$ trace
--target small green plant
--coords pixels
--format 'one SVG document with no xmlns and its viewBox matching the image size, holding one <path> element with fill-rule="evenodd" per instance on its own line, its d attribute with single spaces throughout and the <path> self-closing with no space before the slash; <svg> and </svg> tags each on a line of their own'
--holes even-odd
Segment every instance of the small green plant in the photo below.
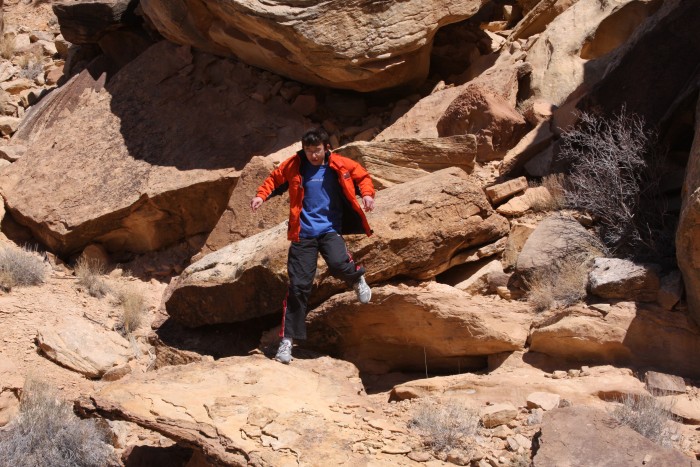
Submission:
<svg viewBox="0 0 700 467">
<path fill-rule="evenodd" d="M 635 431 L 647 438 L 663 446 L 672 446 L 672 441 L 671 437 L 675 434 L 670 423 L 675 420 L 667 407 L 657 399 L 651 396 L 638 396 L 626 394 L 619 400 L 619 404 L 612 413 L 612 416 L 619 422 L 631 428 Z"/>
<path fill-rule="evenodd" d="M 534 272 L 531 277 L 525 281 L 528 288 L 527 300 L 536 311 L 543 311 L 553 308 L 570 306 L 582 300 L 587 294 L 586 290 L 588 271 L 588 261 L 575 257 L 571 257 L 560 260 L 549 267 Z"/>
<path fill-rule="evenodd" d="M 78 278 L 78 286 L 83 290 L 93 297 L 100 298 L 111 292 L 109 285 L 100 277 L 104 272 L 104 266 L 101 261 L 94 259 L 89 259 L 81 256 L 77 261 L 75 266 L 74 273 Z"/>
<path fill-rule="evenodd" d="M 130 334 L 138 328 L 142 324 L 146 309 L 143 295 L 135 290 L 124 288 L 117 292 L 116 298 L 118 303 L 122 309 L 122 315 L 117 327 L 125 334 Z"/>
<path fill-rule="evenodd" d="M 423 402 L 419 404 L 408 426 L 418 431 L 428 446 L 436 452 L 448 451 L 454 448 L 469 448 L 468 438 L 474 435 L 478 428 L 480 420 L 477 412 L 457 400 L 449 399 L 439 404 L 427 402 Z"/>
<path fill-rule="evenodd" d="M 45 282 L 46 268 L 44 257 L 31 248 L 26 247 L 20 248 L 15 248 L 7 247 L 0 250 L 0 286 L 8 291 L 15 286 L 27 286 L 38 285 Z"/>
<path fill-rule="evenodd" d="M 111 450 L 107 444 L 108 436 L 106 430 L 100 427 L 95 420 L 81 420 L 73 413 L 71 404 L 61 399 L 56 391 L 37 378 L 29 378 L 23 388 L 19 413 L 15 420 L 0 432 L 0 464 L 5 466 L 26 467 L 42 466 L 63 467 L 96 467 L 110 464 Z"/>
</svg>

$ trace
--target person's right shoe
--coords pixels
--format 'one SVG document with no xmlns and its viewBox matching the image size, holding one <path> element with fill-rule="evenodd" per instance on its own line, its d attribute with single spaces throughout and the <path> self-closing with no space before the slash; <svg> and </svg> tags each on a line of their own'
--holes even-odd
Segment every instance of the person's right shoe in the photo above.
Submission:
<svg viewBox="0 0 700 467">
<path fill-rule="evenodd" d="M 283 339 L 280 343 L 278 350 L 274 359 L 284 364 L 289 364 L 292 359 L 292 342 L 287 339 Z"/>
<path fill-rule="evenodd" d="M 363 304 L 367 304 L 370 300 L 372 295 L 371 289 L 368 285 L 363 274 L 353 286 L 357 296 L 358 301 Z"/>
</svg>

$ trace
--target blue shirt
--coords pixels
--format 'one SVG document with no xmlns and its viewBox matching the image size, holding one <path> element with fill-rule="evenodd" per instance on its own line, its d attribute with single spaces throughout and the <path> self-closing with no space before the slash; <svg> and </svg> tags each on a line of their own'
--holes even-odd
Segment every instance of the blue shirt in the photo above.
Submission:
<svg viewBox="0 0 700 467">
<path fill-rule="evenodd" d="M 301 171 L 304 194 L 300 219 L 301 228 L 300 233 L 300 238 L 316 238 L 326 233 L 333 232 L 339 233 L 341 229 L 342 217 L 342 199 L 336 173 L 326 163 L 316 167 L 310 163 L 302 163 Z"/>
</svg>

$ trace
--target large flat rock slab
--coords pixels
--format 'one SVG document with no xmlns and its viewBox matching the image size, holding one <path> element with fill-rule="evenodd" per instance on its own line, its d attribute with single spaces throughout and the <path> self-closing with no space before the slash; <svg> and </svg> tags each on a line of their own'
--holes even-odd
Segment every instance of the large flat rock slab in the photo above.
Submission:
<svg viewBox="0 0 700 467">
<path fill-rule="evenodd" d="M 508 233 L 508 221 L 493 211 L 478 182 L 458 168 L 449 168 L 378 192 L 375 209 L 368 217 L 375 234 L 370 237 L 349 236 L 348 247 L 356 262 L 365 266 L 369 283 L 377 283 L 399 276 L 425 280 L 431 279 L 448 268 L 465 261 L 459 254 L 473 247 L 492 243 Z M 263 232 L 221 249 L 190 265 L 169 288 L 164 298 L 166 310 L 171 317 L 188 326 L 240 321 L 280 311 L 286 292 L 286 259 L 289 243 L 286 239 L 286 226 L 282 224 L 274 229 Z M 330 276 L 321 260 L 311 304 L 317 304 L 347 287 Z"/>
<path fill-rule="evenodd" d="M 480 297 L 470 297 L 467 293 L 444 284 L 429 282 L 420 286 L 388 285 L 374 288 L 372 301 L 365 305 L 358 303 L 354 292 L 339 294 L 326 301 L 308 316 L 309 339 L 308 344 L 345 360 L 353 362 L 361 371 L 371 373 L 385 373 L 391 371 L 423 371 L 426 366 L 433 372 L 454 372 L 485 369 L 487 355 L 524 349 L 533 315 L 527 304 Z"/>
<path fill-rule="evenodd" d="M 372 91 L 410 84 L 419 84 L 427 77 L 434 34 L 442 26 L 467 19 L 479 11 L 485 0 L 411 0 L 399 2 L 378 2 L 371 0 L 348 2 L 337 0 L 322 2 L 303 0 L 277 0 L 269 2 L 206 0 L 196 5 L 184 0 L 142 0 L 140 4 L 145 14 L 162 35 L 172 41 L 222 55 L 235 56 L 247 63 L 310 84 L 361 91 Z"/>
<path fill-rule="evenodd" d="M 612 306 L 607 304 L 595 305 L 591 307 L 579 306 L 549 313 L 534 323 L 530 338 L 530 350 L 567 360 L 585 363 L 610 364 L 651 368 L 677 375 L 697 378 L 700 374 L 700 367 L 688 356 L 700 351 L 700 330 L 688 315 L 668 312 L 658 307 L 627 302 L 621 302 Z M 598 309 L 606 310 L 603 314 Z"/>
<path fill-rule="evenodd" d="M 37 343 L 42 352 L 50 359 L 74 371 L 81 373 L 90 378 L 99 378 L 112 368 L 116 366 L 125 365 L 134 355 L 128 341 L 116 332 L 104 329 L 86 320 L 78 321 L 72 320 L 41 328 L 37 334 Z"/>
<path fill-rule="evenodd" d="M 478 407 L 491 403 L 495 404 L 508 403 L 518 407 L 527 407 L 527 397 L 534 392 L 544 392 L 557 395 L 577 405 L 604 407 L 607 400 L 613 400 L 625 394 L 645 394 L 644 385 L 633 374 L 631 370 L 606 366 L 591 367 L 585 376 L 562 379 L 547 378 L 548 374 L 535 366 L 539 364 L 537 354 L 515 352 L 509 356 L 501 366 L 486 374 L 477 374 L 469 373 L 447 376 L 437 376 L 398 384 L 391 390 L 391 398 L 398 400 L 445 396 L 458 397 L 473 407 Z M 534 361 L 532 366 L 524 361 Z"/>
<path fill-rule="evenodd" d="M 435 171 L 450 167 L 459 167 L 469 174 L 474 170 L 477 146 L 477 138 L 473 135 L 460 135 L 451 137 L 439 138 L 400 138 L 383 141 L 361 142 L 354 142 L 341 147 L 336 152 L 359 162 L 369 171 L 376 188 L 383 188 L 415 179 Z"/>
<path fill-rule="evenodd" d="M 543 419 L 541 435 L 539 439 L 540 447 L 533 459 L 533 466 L 538 467 L 578 466 L 603 465 L 608 466 L 639 465 L 660 466 L 697 466 L 698 462 L 673 449 L 661 446 L 646 438 L 629 427 L 615 421 L 608 412 L 598 409 L 580 406 L 563 408 L 546 412 Z"/>
<path fill-rule="evenodd" d="M 382 433 L 369 427 L 362 417 L 375 423 L 384 417 L 364 410 L 373 404 L 364 393 L 357 369 L 351 364 L 325 357 L 307 360 L 297 359 L 290 365 L 284 365 L 261 356 L 227 358 L 216 361 L 169 367 L 110 384 L 91 396 L 93 407 L 85 407 L 109 418 L 124 419 L 159 432 L 183 444 L 197 447 L 207 455 L 226 465 L 368 465 L 375 461 L 379 465 L 391 465 L 391 460 L 403 465 L 413 464 L 408 459 L 381 453 L 371 457 L 350 448 L 363 442 L 384 444 Z M 384 425 L 392 425 L 385 419 Z"/>
<path fill-rule="evenodd" d="M 192 236 L 211 231 L 227 205 L 231 191 L 242 169 L 253 155 L 266 155 L 297 141 L 304 128 L 303 119 L 278 97 L 263 104 L 250 97 L 260 78 L 248 67 L 162 41 L 149 49 L 121 70 L 102 87 L 87 87 L 81 94 L 53 98 L 50 105 L 43 109 L 43 122 L 28 137 L 26 155 L 1 173 L 0 188 L 9 212 L 54 252 L 67 256 L 77 252 L 90 243 L 101 243 L 110 253 L 141 253 L 160 249 Z"/>
</svg>

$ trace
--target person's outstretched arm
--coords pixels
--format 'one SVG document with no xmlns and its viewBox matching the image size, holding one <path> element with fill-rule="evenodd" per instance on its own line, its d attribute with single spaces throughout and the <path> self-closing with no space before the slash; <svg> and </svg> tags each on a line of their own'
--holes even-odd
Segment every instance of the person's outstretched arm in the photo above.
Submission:
<svg viewBox="0 0 700 467">
<path fill-rule="evenodd" d="M 250 204 L 251 209 L 254 213 L 274 192 L 281 191 L 276 195 L 286 190 L 278 190 L 284 185 L 286 185 L 287 181 L 284 172 L 284 167 L 286 166 L 287 160 L 280 165 L 280 166 L 273 170 L 258 188 L 256 195 L 251 199 Z"/>
</svg>

